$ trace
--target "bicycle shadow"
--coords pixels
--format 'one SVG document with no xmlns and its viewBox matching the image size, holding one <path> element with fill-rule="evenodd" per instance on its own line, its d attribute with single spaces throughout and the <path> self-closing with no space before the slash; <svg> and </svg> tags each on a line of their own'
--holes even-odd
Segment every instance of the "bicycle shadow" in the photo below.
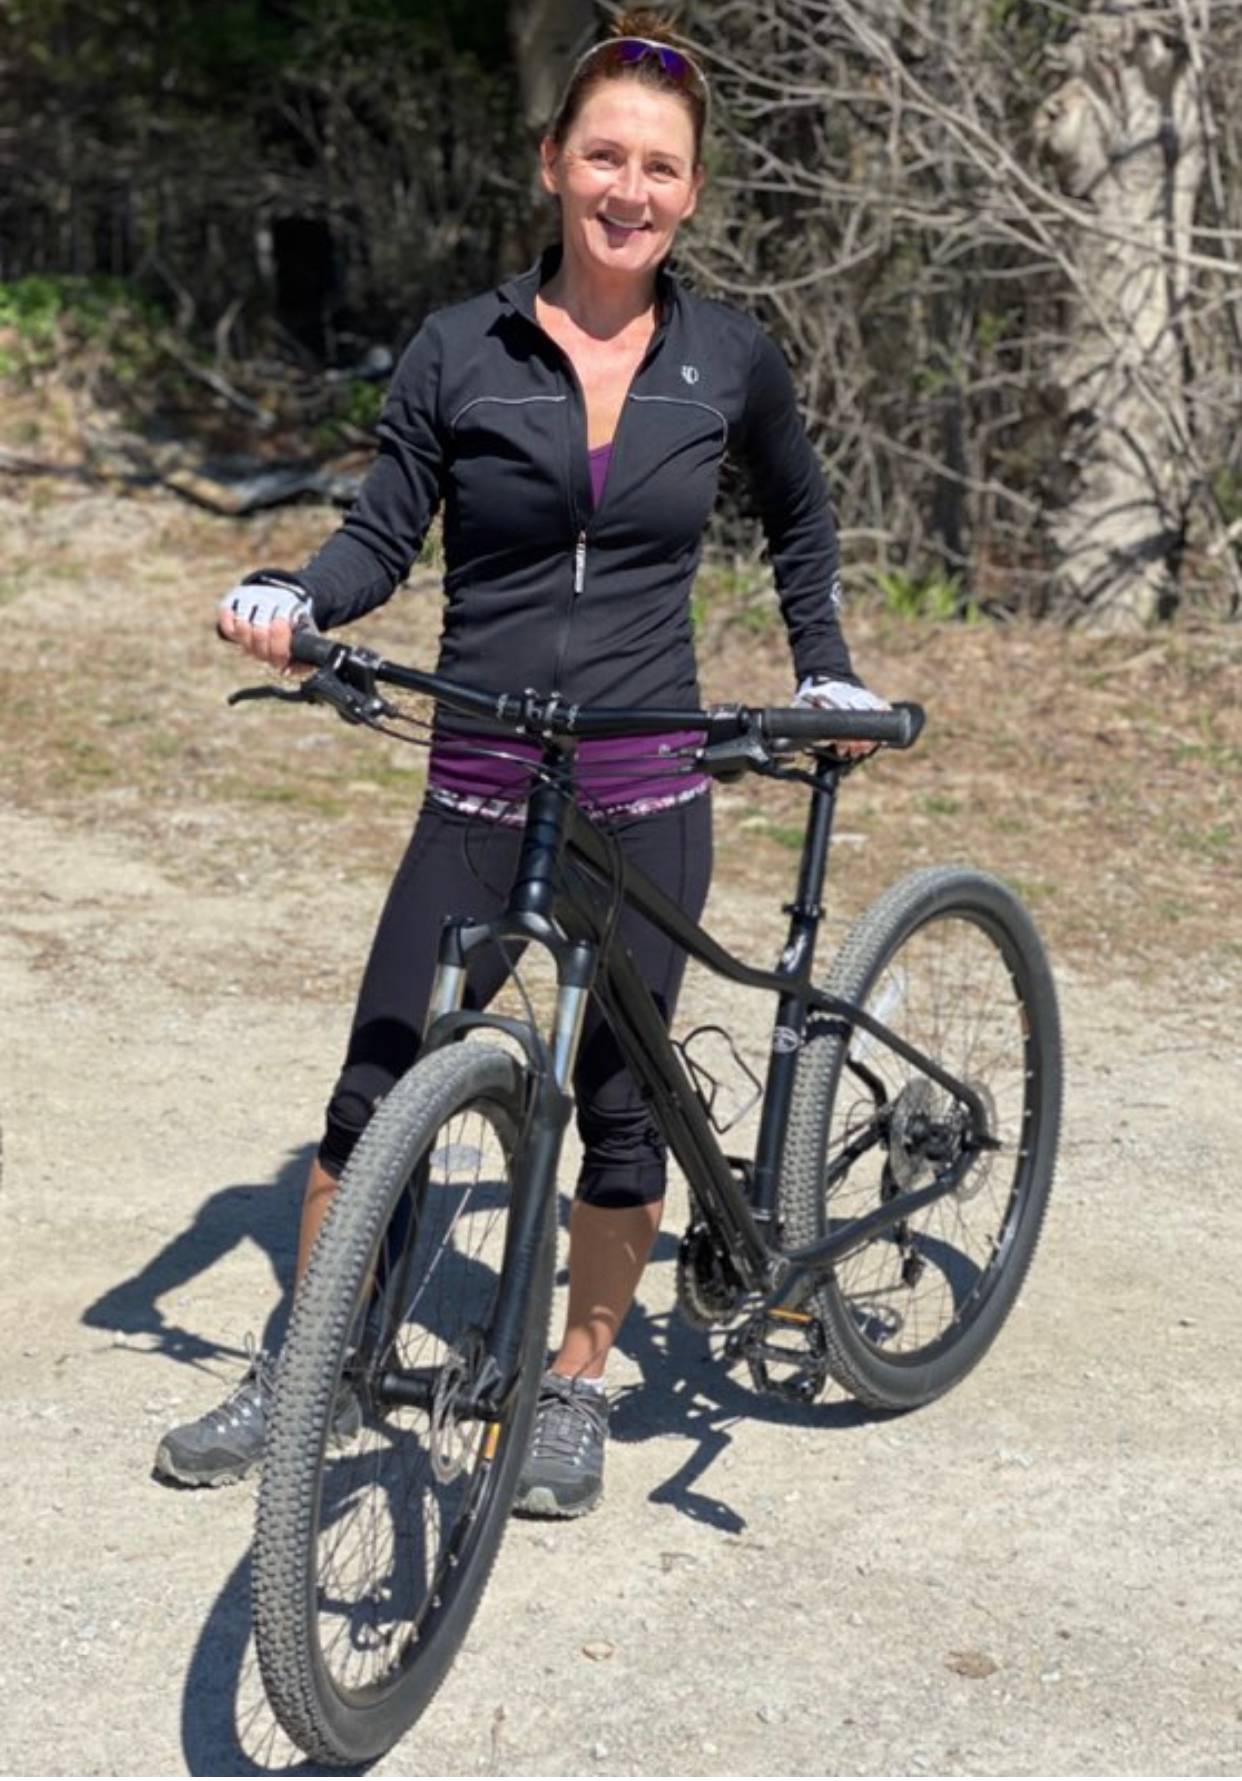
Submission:
<svg viewBox="0 0 1242 1781">
<path fill-rule="evenodd" d="M 308 1144 L 293 1151 L 267 1183 L 234 1184 L 211 1193 L 200 1205 L 191 1223 L 166 1243 L 134 1274 L 114 1285 L 84 1309 L 80 1320 L 88 1327 L 148 1340 L 121 1344 L 133 1352 L 157 1355 L 211 1373 L 211 1362 L 245 1360 L 245 1350 L 167 1320 L 158 1303 L 216 1266 L 247 1238 L 265 1251 L 277 1290 L 276 1301 L 267 1312 L 258 1345 L 273 1353 L 280 1347 L 291 1304 L 301 1194 L 314 1147 Z"/>
<path fill-rule="evenodd" d="M 182 1695 L 181 1740 L 187 1773 L 204 1776 L 305 1776 L 325 1773 L 298 1750 L 278 1726 L 267 1701 L 259 1672 L 251 1630 L 251 1556 L 249 1549 L 233 1570 L 202 1625 L 187 1668 Z M 333 1769 L 333 1774 L 360 1775 L 369 1772 L 367 1767 Z"/>
</svg>

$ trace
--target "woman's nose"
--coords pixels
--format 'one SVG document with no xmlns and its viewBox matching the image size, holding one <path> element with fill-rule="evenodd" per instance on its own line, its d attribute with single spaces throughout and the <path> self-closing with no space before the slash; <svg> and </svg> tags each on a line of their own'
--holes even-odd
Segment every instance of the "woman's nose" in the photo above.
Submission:
<svg viewBox="0 0 1242 1781">
<path fill-rule="evenodd" d="M 644 170 L 639 162 L 628 162 L 619 170 L 617 184 L 617 196 L 639 208 L 644 204 L 646 195 L 646 183 Z"/>
</svg>

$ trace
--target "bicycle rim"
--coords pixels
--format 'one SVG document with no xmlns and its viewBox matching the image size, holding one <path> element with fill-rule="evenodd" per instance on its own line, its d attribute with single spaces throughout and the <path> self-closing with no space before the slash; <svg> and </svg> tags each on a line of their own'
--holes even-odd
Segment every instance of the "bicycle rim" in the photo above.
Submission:
<svg viewBox="0 0 1242 1781">
<path fill-rule="evenodd" d="M 934 869 L 897 885 L 850 933 L 828 987 L 862 1007 L 979 1094 L 1000 1147 L 977 1157 L 953 1191 L 843 1257 L 814 1301 L 827 1331 L 830 1369 L 855 1395 L 878 1407 L 912 1406 L 948 1388 L 979 1358 L 1007 1315 L 1036 1245 L 1051 1179 L 1059 1118 L 1060 1068 L 1055 998 L 1037 934 L 1009 892 L 982 874 Z M 898 1194 L 930 1185 L 939 1166 L 920 1141 L 920 1132 L 964 1116 L 950 1094 L 870 1036 L 855 1028 L 846 1048 L 839 1037 L 825 1039 L 827 1117 L 813 1232 L 804 1217 L 798 1240 L 842 1228 Z M 883 1134 L 846 1167 L 847 1152 L 870 1134 Z"/>
</svg>

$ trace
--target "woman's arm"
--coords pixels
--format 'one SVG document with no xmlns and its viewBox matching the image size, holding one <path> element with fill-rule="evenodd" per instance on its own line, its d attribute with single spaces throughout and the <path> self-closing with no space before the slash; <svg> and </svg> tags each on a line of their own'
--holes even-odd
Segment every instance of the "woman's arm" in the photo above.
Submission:
<svg viewBox="0 0 1242 1781">
<path fill-rule="evenodd" d="M 402 356 L 378 424 L 379 453 L 342 525 L 307 563 L 290 577 L 311 599 L 315 623 L 323 630 L 348 621 L 384 603 L 413 566 L 441 499 L 445 458 L 444 440 L 438 416 L 442 347 L 434 318 L 425 324 Z"/>
<path fill-rule="evenodd" d="M 425 324 L 408 348 L 393 379 L 378 427 L 379 453 L 345 521 L 305 566 L 297 570 L 267 569 L 256 571 L 223 597 L 216 611 L 220 635 L 277 668 L 288 665 L 291 630 L 306 621 L 324 630 L 357 617 L 386 601 L 414 564 L 441 497 L 445 456 L 439 420 L 440 344 L 434 320 Z"/>
<path fill-rule="evenodd" d="M 839 621 L 840 593 L 839 548 L 825 480 L 798 410 L 792 378 L 782 352 L 756 328 L 738 448 L 763 524 L 799 681 L 857 682 Z"/>
</svg>

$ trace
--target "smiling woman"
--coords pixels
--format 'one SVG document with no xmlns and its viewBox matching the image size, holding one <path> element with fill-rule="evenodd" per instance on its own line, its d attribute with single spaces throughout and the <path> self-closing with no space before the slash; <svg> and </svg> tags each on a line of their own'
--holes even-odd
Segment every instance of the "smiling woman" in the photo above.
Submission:
<svg viewBox="0 0 1242 1781">
<path fill-rule="evenodd" d="M 880 704 L 856 682 L 838 622 L 838 549 L 826 490 L 783 357 L 748 315 L 683 291 L 666 262 L 699 197 L 709 88 L 699 60 L 656 13 L 625 14 L 611 37 L 580 58 L 541 146 L 541 178 L 559 203 L 562 240 L 522 277 L 428 319 L 402 359 L 379 425 L 380 455 L 342 528 L 299 570 L 260 570 L 220 602 L 217 622 L 224 638 L 277 667 L 287 665 L 292 625 L 335 626 L 383 603 L 410 571 L 434 512 L 443 506 L 446 601 L 438 671 L 494 692 L 534 687 L 575 702 L 690 711 L 700 706 L 690 613 L 692 587 L 725 453 L 742 460 L 765 526 L 802 698 L 821 704 Z M 376 1107 L 417 1058 L 443 918 L 496 913 L 512 876 L 535 749 L 455 727 L 438 719 L 424 807 L 381 918 L 304 1204 L 298 1270 L 303 1272 L 340 1174 Z M 602 1374 L 658 1228 L 665 1185 L 665 1149 L 601 1010 L 591 1005 L 573 1077 L 584 1159 L 572 1216 L 568 1320 L 545 1385 L 517 1504 L 535 1512 L 577 1516 L 599 1501 L 607 1417 Z M 694 918 L 704 906 L 712 864 L 708 782 L 692 757 L 697 736 L 675 728 L 668 735 L 582 745 L 576 759 L 578 797 L 614 832 L 618 846 Z M 268 1372 L 260 1358 L 224 1420 L 214 1413 L 165 1437 L 157 1468 L 185 1482 L 225 1482 L 260 1463 Z M 685 959 L 662 935 L 626 911 L 618 934 L 669 1019 L 674 1011 Z M 481 818 L 486 835 L 487 870 L 472 870 L 463 850 L 467 825 Z M 470 1005 L 483 1006 L 500 986 L 502 963 L 469 984 Z"/>
</svg>

